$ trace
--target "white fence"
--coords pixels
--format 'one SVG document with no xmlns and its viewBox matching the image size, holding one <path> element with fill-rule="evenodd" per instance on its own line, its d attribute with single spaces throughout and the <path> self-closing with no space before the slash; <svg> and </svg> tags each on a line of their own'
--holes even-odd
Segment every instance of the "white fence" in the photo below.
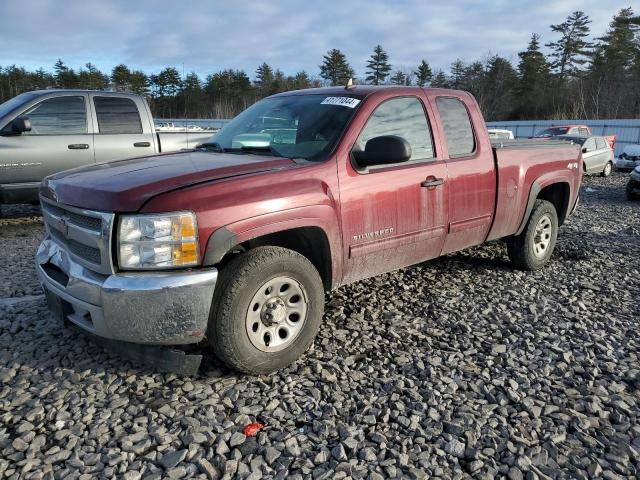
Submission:
<svg viewBox="0 0 640 480">
<path fill-rule="evenodd" d="M 487 122 L 488 128 L 498 128 L 512 130 L 516 138 L 527 138 L 532 136 L 539 130 L 554 125 L 582 124 L 589 125 L 595 135 L 616 135 L 616 156 L 620 154 L 624 146 L 630 144 L 640 144 L 640 119 L 619 120 L 615 119 L 609 120 L 553 120 L 523 121 L 509 121 Z"/>
</svg>

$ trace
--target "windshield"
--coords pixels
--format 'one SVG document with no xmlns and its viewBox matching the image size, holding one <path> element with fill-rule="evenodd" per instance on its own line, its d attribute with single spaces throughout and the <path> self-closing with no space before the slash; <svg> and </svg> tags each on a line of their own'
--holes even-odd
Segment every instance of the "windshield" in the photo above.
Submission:
<svg viewBox="0 0 640 480">
<path fill-rule="evenodd" d="M 31 93 L 23 93 L 1 104 L 0 105 L 0 119 L 6 115 L 11 112 L 22 104 L 27 102 L 36 96 L 35 94 Z"/>
<path fill-rule="evenodd" d="M 566 134 L 568 130 L 568 127 L 553 127 L 538 131 L 535 136 L 537 137 L 554 136 Z"/>
<path fill-rule="evenodd" d="M 326 159 L 334 149 L 345 127 L 355 112 L 360 100 L 352 97 L 309 94 L 267 98 L 255 104 L 235 118 L 207 142 L 202 147 L 227 152 L 265 152 L 275 156 L 314 161 L 320 161 Z"/>
</svg>

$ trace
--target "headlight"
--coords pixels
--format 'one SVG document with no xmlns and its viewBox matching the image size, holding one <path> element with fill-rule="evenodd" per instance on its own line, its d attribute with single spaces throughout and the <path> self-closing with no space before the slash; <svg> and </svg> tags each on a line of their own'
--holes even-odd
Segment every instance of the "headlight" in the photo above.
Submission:
<svg viewBox="0 0 640 480">
<path fill-rule="evenodd" d="M 193 266 L 198 264 L 199 254 L 196 219 L 194 214 L 190 212 L 177 212 L 173 213 L 154 215 L 123 215 L 120 219 L 118 231 L 118 256 L 120 269 L 151 269 Z"/>
</svg>

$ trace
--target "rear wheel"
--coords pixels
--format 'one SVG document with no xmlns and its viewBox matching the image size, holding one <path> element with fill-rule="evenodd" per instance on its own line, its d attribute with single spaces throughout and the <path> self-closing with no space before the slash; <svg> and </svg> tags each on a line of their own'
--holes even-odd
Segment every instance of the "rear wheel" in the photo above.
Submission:
<svg viewBox="0 0 640 480">
<path fill-rule="evenodd" d="M 611 175 L 613 169 L 613 165 L 612 162 L 608 162 L 601 173 L 602 178 L 603 177 L 607 177 Z"/>
<path fill-rule="evenodd" d="M 300 357 L 313 341 L 321 322 L 324 305 L 324 290 L 322 281 L 317 271 L 308 259 L 294 251 L 277 247 L 259 247 L 243 254 L 232 260 L 222 269 L 213 302 L 212 315 L 209 322 L 208 337 L 218 357 L 231 368 L 253 374 L 273 372 L 290 364 Z"/>
<path fill-rule="evenodd" d="M 553 204 L 544 200 L 536 200 L 534 207 L 525 228 L 521 234 L 507 239 L 507 249 L 509 258 L 516 267 L 525 270 L 538 270 L 547 264 L 552 254 L 556 244 L 558 225 L 557 213 Z"/>
</svg>

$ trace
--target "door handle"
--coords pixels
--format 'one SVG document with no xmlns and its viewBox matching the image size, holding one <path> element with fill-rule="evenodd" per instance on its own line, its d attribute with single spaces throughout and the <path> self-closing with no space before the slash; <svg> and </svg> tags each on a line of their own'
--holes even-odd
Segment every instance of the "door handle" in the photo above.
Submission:
<svg viewBox="0 0 640 480">
<path fill-rule="evenodd" d="M 422 187 L 431 188 L 438 186 L 443 185 L 445 181 L 444 180 L 443 178 L 429 178 L 420 183 Z"/>
<path fill-rule="evenodd" d="M 147 141 L 145 142 L 136 142 L 133 144 L 135 148 L 136 147 L 150 147 L 151 145 L 151 143 Z"/>
<path fill-rule="evenodd" d="M 78 149 L 77 150 L 89 149 L 89 144 L 69 144 L 68 147 L 68 149 L 74 150 Z"/>
</svg>

